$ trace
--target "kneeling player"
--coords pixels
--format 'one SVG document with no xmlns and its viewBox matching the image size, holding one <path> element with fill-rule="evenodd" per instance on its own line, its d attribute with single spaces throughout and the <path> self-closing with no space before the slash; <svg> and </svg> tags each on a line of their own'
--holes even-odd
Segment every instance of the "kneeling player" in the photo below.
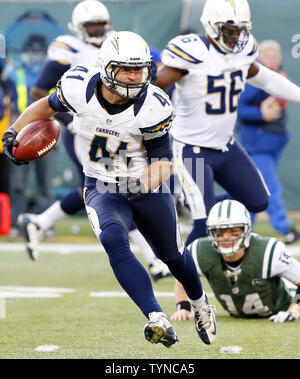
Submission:
<svg viewBox="0 0 300 379">
<path fill-rule="evenodd" d="M 251 233 L 251 223 L 248 211 L 241 203 L 233 200 L 225 200 L 218 203 L 211 209 L 207 221 L 207 228 L 209 236 L 197 239 L 189 246 L 200 275 L 205 275 L 217 299 L 225 310 L 233 316 L 240 317 L 268 317 L 271 322 L 288 322 L 297 320 L 300 315 L 300 263 L 288 253 L 284 244 L 274 238 L 262 237 L 256 234 Z M 176 282 L 176 290 L 177 312 L 171 316 L 171 320 L 186 320 L 194 317 L 181 284 Z M 282 279 L 284 278 L 298 286 L 297 294 L 293 300 Z"/>
</svg>

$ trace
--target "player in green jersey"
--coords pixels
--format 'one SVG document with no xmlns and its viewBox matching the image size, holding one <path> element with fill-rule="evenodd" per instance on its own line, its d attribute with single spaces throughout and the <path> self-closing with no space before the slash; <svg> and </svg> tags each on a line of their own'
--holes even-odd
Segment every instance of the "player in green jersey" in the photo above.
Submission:
<svg viewBox="0 0 300 379">
<path fill-rule="evenodd" d="M 251 317 L 263 317 L 275 322 L 285 322 L 296 321 L 300 316 L 300 263 L 290 255 L 283 243 L 273 238 L 263 237 L 251 232 L 251 220 L 248 210 L 240 203 L 233 200 L 225 200 L 216 204 L 210 211 L 207 221 L 208 237 L 195 240 L 188 248 L 192 254 L 200 275 L 205 275 L 217 299 L 225 310 L 233 316 L 246 318 Z M 176 282 L 176 295 L 177 311 L 172 315 L 171 320 L 180 320 L 193 319 L 193 315 L 186 295 L 181 284 Z M 283 277 L 298 287 L 296 294 L 293 298 L 282 281 Z"/>
</svg>

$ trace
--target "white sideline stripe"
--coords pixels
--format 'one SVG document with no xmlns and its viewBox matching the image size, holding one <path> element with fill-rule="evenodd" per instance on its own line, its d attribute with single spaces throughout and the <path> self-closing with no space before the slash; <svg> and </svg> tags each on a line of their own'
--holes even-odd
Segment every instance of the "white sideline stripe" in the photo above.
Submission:
<svg viewBox="0 0 300 379">
<path fill-rule="evenodd" d="M 238 346 L 225 346 L 220 348 L 220 353 L 225 354 L 240 354 L 243 349 L 242 347 Z"/>
<path fill-rule="evenodd" d="M 39 252 L 44 253 L 55 253 L 69 255 L 67 254 L 80 253 L 86 253 L 84 252 L 93 253 L 104 253 L 104 247 L 99 243 L 87 243 L 89 244 L 82 243 L 78 243 L 74 244 L 70 243 L 41 243 L 39 247 Z M 26 252 L 25 243 L 7 243 L 0 243 L 0 252 Z M 136 246 L 132 245 L 133 251 L 136 251 Z"/>
<path fill-rule="evenodd" d="M 10 298 L 58 298 L 63 297 L 63 294 L 67 294 L 76 292 L 76 290 L 72 289 L 59 288 L 45 287 L 33 287 L 11 286 L 0 286 L 0 304 L 3 299 Z M 0 318 L 2 318 L 1 315 L 1 307 L 0 310 Z"/>
<path fill-rule="evenodd" d="M 36 347 L 34 350 L 34 351 L 39 352 L 51 352 L 55 351 L 59 349 L 59 346 L 55 345 L 43 345 Z"/>
<path fill-rule="evenodd" d="M 91 297 L 104 298 L 125 298 L 129 296 L 124 292 L 120 291 L 113 291 L 111 292 L 90 292 L 89 296 Z M 174 298 L 175 296 L 174 292 L 157 292 L 155 291 L 154 293 L 156 297 L 162 297 L 167 298 L 171 297 Z M 209 297 L 214 297 L 214 294 L 212 293 L 207 293 L 205 294 Z"/>
<path fill-rule="evenodd" d="M 38 250 L 42 253 L 55 253 L 69 255 L 67 254 L 80 253 L 86 253 L 84 252 L 93 253 L 104 253 L 104 247 L 99 243 L 41 243 Z M 0 242 L 0 252 L 26 252 L 25 245 L 24 243 L 8 242 Z M 288 246 L 287 248 L 290 253 L 295 257 L 300 256 L 300 245 L 295 245 L 293 246 Z M 131 243 L 132 252 L 140 252 L 137 246 Z"/>
</svg>

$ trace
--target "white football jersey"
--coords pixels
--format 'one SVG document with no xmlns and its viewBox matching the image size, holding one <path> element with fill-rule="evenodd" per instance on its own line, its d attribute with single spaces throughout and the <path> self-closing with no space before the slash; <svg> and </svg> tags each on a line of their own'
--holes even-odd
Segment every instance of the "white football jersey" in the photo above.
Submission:
<svg viewBox="0 0 300 379">
<path fill-rule="evenodd" d="M 93 45 L 89 44 L 78 38 L 74 36 L 70 35 L 61 35 L 56 38 L 50 45 L 48 49 L 48 59 L 64 63 L 68 63 L 73 67 L 80 64 L 85 65 L 96 65 L 99 49 Z"/>
<path fill-rule="evenodd" d="M 146 150 L 142 141 L 160 137 L 166 133 L 172 124 L 173 112 L 170 100 L 166 94 L 159 88 L 150 84 L 142 96 L 126 109 L 120 113 L 111 115 L 100 105 L 95 93 L 95 88 L 100 79 L 100 74 L 98 69 L 92 66 L 77 66 L 64 74 L 57 88 L 57 95 L 61 103 L 74 112 L 74 125 L 78 140 L 77 147 L 85 175 L 107 182 L 116 183 L 116 177 L 130 177 L 139 178 L 148 166 Z"/>
<path fill-rule="evenodd" d="M 233 134 L 236 120 L 239 96 L 244 89 L 249 67 L 255 60 L 257 56 L 257 44 L 255 39 L 251 34 L 248 43 L 241 53 L 235 54 L 226 54 L 215 48 L 203 36 L 195 34 L 178 36 L 170 41 L 162 53 L 162 62 L 167 66 L 178 68 L 189 71 L 176 84 L 176 102 L 175 117 L 172 128 L 172 134 L 175 139 L 183 143 L 217 149 L 224 149 L 229 140 Z"/>
</svg>

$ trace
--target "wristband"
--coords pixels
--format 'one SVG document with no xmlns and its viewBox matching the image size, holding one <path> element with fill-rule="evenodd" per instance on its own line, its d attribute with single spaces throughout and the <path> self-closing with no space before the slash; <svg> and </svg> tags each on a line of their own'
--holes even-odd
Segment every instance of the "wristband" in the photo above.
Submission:
<svg viewBox="0 0 300 379">
<path fill-rule="evenodd" d="M 16 137 L 18 134 L 18 132 L 12 127 L 11 127 L 8 129 L 15 134 Z"/>
<path fill-rule="evenodd" d="M 177 311 L 182 310 L 180 309 L 184 309 L 191 312 L 191 305 L 189 301 L 181 301 L 177 303 L 176 302 L 176 307 Z"/>
</svg>

